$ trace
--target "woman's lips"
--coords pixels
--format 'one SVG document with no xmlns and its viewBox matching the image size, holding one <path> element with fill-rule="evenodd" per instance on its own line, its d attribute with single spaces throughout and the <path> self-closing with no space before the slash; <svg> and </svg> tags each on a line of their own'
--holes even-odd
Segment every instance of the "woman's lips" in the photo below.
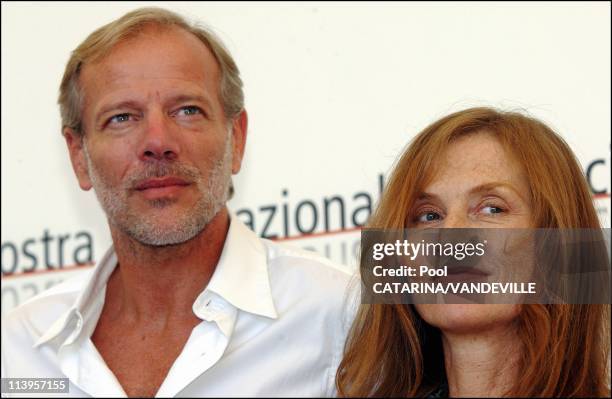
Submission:
<svg viewBox="0 0 612 399">
<path fill-rule="evenodd" d="M 460 266 L 454 266 L 456 267 L 449 266 L 447 269 L 447 276 L 436 277 L 436 281 L 447 283 L 463 282 L 467 283 L 474 282 L 474 283 L 487 281 L 489 274 L 481 270 L 472 267 Z"/>
</svg>

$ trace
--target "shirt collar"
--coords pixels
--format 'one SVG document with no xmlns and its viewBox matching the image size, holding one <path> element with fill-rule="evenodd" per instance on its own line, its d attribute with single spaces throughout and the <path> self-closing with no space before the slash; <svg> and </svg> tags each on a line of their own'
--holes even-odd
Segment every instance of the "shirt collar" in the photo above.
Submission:
<svg viewBox="0 0 612 399">
<path fill-rule="evenodd" d="M 107 281 L 117 265 L 117 257 L 112 245 L 93 270 L 91 275 L 86 281 L 85 287 L 81 290 L 71 307 L 59 317 L 43 335 L 35 342 L 34 347 L 36 347 L 55 340 L 57 345 L 68 345 L 76 341 L 83 328 L 92 329 L 96 327 L 92 323 L 96 323 L 103 306 Z"/>
<path fill-rule="evenodd" d="M 214 292 L 222 297 L 234 306 L 243 311 L 275 319 L 278 317 L 274 304 L 270 283 L 268 268 L 267 250 L 260 238 L 235 216 L 232 214 L 229 229 L 222 253 L 213 275 L 206 289 Z"/>
<path fill-rule="evenodd" d="M 202 307 L 210 303 L 210 291 L 240 310 L 274 319 L 278 317 L 274 304 L 269 280 L 266 248 L 259 237 L 246 226 L 234 215 L 230 213 L 230 226 L 219 261 L 209 283 L 193 304 L 193 312 L 201 318 L 208 311 L 203 311 Z M 103 306 L 106 284 L 117 264 L 117 256 L 112 246 L 93 270 L 84 288 L 68 311 L 64 312 L 35 343 L 34 348 L 53 341 L 58 345 L 69 345 L 77 339 L 83 329 L 93 330 Z M 227 336 L 228 330 L 233 323 L 216 321 Z"/>
</svg>

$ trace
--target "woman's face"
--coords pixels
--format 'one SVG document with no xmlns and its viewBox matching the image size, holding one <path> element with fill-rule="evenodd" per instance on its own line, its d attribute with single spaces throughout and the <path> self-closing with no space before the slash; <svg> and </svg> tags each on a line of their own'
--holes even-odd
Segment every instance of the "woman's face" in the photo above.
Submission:
<svg viewBox="0 0 612 399">
<path fill-rule="evenodd" d="M 485 132 L 478 132 L 461 137 L 452 142 L 445 154 L 440 154 L 441 164 L 437 174 L 419 196 L 410 214 L 409 227 L 424 228 L 524 228 L 534 227 L 529 199 L 529 186 L 522 167 L 508 154 L 492 134 Z M 415 306 L 418 312 L 426 322 L 447 332 L 479 332 L 490 327 L 498 326 L 511 322 L 518 314 L 520 306 L 511 304 L 419 304 Z"/>
</svg>

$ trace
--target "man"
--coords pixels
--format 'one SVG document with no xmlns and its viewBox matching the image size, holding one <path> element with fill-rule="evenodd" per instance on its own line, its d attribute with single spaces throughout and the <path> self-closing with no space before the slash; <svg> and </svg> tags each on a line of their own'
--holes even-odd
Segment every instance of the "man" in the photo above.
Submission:
<svg viewBox="0 0 612 399">
<path fill-rule="evenodd" d="M 318 396 L 334 394 L 334 379 L 346 332 L 342 314 L 349 275 L 318 257 L 260 239 L 227 211 L 226 204 L 231 188 L 231 175 L 240 171 L 247 131 L 247 115 L 243 105 L 242 83 L 236 65 L 219 40 L 208 31 L 191 26 L 179 16 L 165 10 L 148 8 L 136 10 L 94 32 L 72 53 L 62 81 L 59 100 L 64 134 L 75 174 L 82 190 L 94 189 L 107 217 L 114 245 L 93 270 L 37 296 L 16 309 L 3 323 L 2 377 L 69 377 L 70 396 Z"/>
</svg>

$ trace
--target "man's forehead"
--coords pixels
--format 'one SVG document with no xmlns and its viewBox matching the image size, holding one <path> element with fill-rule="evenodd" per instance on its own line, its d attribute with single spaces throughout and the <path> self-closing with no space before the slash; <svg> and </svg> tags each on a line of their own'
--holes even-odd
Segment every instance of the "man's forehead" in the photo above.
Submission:
<svg viewBox="0 0 612 399">
<path fill-rule="evenodd" d="M 91 100 L 91 95 L 104 93 L 103 97 L 107 97 L 110 91 L 118 90 L 123 91 L 143 81 L 147 81 L 164 85 L 175 82 L 178 87 L 187 84 L 194 84 L 211 96 L 219 91 L 220 68 L 212 53 L 205 44 L 192 34 L 180 28 L 166 29 L 162 30 L 151 28 L 118 43 L 103 57 L 93 63 L 85 64 L 81 72 L 80 80 L 89 104 Z"/>
<path fill-rule="evenodd" d="M 109 79 L 115 79 L 123 75 L 122 68 L 129 64 L 140 63 L 144 65 L 167 65 L 190 72 L 196 71 L 202 73 L 217 75 L 219 71 L 219 64 L 211 50 L 198 37 L 182 28 L 173 26 L 165 26 L 151 25 L 138 30 L 138 32 L 125 37 L 114 44 L 100 55 L 83 64 L 81 74 L 85 70 L 93 68 L 99 73 L 103 73 Z M 144 53 L 142 58 L 130 57 L 136 52 Z M 193 66 L 200 64 L 201 68 L 193 68 Z"/>
</svg>

